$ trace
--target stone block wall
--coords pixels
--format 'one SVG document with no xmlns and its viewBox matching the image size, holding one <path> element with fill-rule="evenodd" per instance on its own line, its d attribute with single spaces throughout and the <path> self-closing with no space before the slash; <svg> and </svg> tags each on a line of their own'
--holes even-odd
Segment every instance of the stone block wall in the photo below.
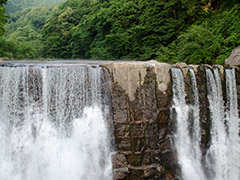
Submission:
<svg viewBox="0 0 240 180">
<path fill-rule="evenodd" d="M 174 145 L 174 133 L 176 128 L 174 120 L 175 112 L 171 109 L 172 103 L 172 94 L 171 71 L 171 67 L 178 67 L 182 70 L 185 80 L 185 87 L 187 95 L 186 102 L 191 105 L 192 94 L 190 76 L 187 65 L 182 63 L 173 65 L 151 61 L 146 62 L 115 62 L 105 63 L 100 65 L 106 69 L 105 73 L 109 73 L 112 83 L 111 91 L 112 97 L 113 127 L 114 145 L 113 166 L 114 176 L 116 180 L 179 180 L 181 176 L 180 168 L 177 161 L 177 154 Z M 203 157 L 210 144 L 210 129 L 211 123 L 209 105 L 207 94 L 207 82 L 205 69 L 208 68 L 212 69 L 214 67 L 207 65 L 191 66 L 195 72 L 199 94 L 200 117 L 201 133 L 202 137 L 201 146 Z M 240 74 L 238 69 L 236 69 L 236 77 L 238 93 L 238 99 L 240 96 Z M 223 66 L 216 66 L 219 70 L 224 89 L 225 80 L 224 79 L 224 70 Z M 238 103 L 240 104 L 239 98 Z"/>
<path fill-rule="evenodd" d="M 113 166 L 116 179 L 128 180 L 155 179 L 161 180 L 170 179 L 177 174 L 178 169 L 174 150 L 172 142 L 172 134 L 171 134 L 173 126 L 170 121 L 170 112 L 172 97 L 170 69 L 170 65 L 151 61 L 150 62 L 136 63 L 132 62 L 112 63 L 103 65 L 109 72 L 112 78 L 112 100 L 113 120 L 115 132 L 115 153 L 113 159 Z"/>
</svg>

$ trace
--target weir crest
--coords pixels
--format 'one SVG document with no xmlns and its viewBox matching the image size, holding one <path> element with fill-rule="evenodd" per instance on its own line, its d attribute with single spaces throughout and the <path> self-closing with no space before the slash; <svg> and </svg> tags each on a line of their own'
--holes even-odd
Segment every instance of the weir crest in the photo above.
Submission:
<svg viewBox="0 0 240 180">
<path fill-rule="evenodd" d="M 0 67 L 0 141 L 1 145 L 0 154 L 0 180 L 7 180 L 80 180 L 110 180 L 114 179 L 131 180 L 214 180 L 240 180 L 240 167 L 237 161 L 240 157 L 240 121 L 239 116 L 240 94 L 240 73 L 237 67 L 224 67 L 220 66 L 176 64 L 172 65 L 155 61 L 143 62 L 87 62 L 68 61 L 64 62 L 32 63 L 20 62 L 8 62 Z"/>
</svg>

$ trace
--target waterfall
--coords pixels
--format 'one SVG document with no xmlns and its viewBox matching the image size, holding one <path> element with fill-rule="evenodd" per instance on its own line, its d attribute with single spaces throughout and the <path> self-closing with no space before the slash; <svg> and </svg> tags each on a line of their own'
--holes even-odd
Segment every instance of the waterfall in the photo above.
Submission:
<svg viewBox="0 0 240 180">
<path fill-rule="evenodd" d="M 171 68 L 172 75 L 172 79 L 173 83 L 172 87 L 173 91 L 173 104 L 172 108 L 176 111 L 176 123 L 175 144 L 177 151 L 179 164 L 181 168 L 182 172 L 182 176 L 184 180 L 205 180 L 205 176 L 202 169 L 201 162 L 201 154 L 199 142 L 200 142 L 200 138 L 199 113 L 199 106 L 198 93 L 195 74 L 194 74 L 193 70 L 190 70 L 191 79 L 193 87 L 194 98 L 194 102 L 193 106 L 187 105 L 185 100 L 186 96 L 184 78 L 181 70 L 177 68 Z M 193 135 L 191 138 L 189 128 L 190 124 L 189 119 L 190 111 L 193 111 L 193 122 L 194 126 L 193 131 Z"/>
<path fill-rule="evenodd" d="M 238 110 L 238 106 L 237 99 L 238 101 L 237 94 L 236 82 L 235 73 L 235 69 L 233 68 L 231 69 L 227 69 L 225 70 L 226 78 L 226 91 L 227 103 L 226 107 L 227 109 L 226 113 L 226 117 L 228 129 L 227 145 L 228 149 L 227 154 L 228 179 L 236 180 L 240 180 L 240 165 L 238 161 L 239 158 L 240 160 L 240 146 L 239 131 L 240 133 L 239 125 Z"/>
<path fill-rule="evenodd" d="M 176 113 L 176 123 L 175 144 L 178 155 L 178 159 L 182 172 L 182 178 L 185 180 L 199 179 L 200 180 L 224 180 L 228 179 L 235 180 L 240 180 L 240 165 L 238 161 L 240 157 L 240 140 L 239 136 L 240 128 L 239 129 L 240 122 L 238 114 L 238 102 L 235 72 L 235 68 L 229 69 L 225 69 L 226 90 L 225 92 L 225 104 L 222 89 L 222 83 L 218 68 L 213 68 L 213 70 L 206 68 L 206 74 L 209 106 L 211 123 L 210 134 L 211 134 L 209 147 L 206 154 L 204 162 L 200 148 L 201 142 L 200 114 L 199 109 L 199 101 L 197 85 L 195 74 L 192 68 L 189 69 L 191 83 L 190 84 L 190 89 L 193 94 L 192 98 L 194 102 L 190 102 L 190 105 L 186 103 L 185 83 L 181 70 L 176 68 L 172 68 L 172 79 L 173 83 L 172 87 L 173 91 L 173 108 Z M 205 176 L 205 169 L 207 172 Z"/>
<path fill-rule="evenodd" d="M 192 136 L 191 140 L 192 150 L 193 151 L 195 160 L 200 168 L 200 173 L 203 174 L 203 169 L 202 171 L 201 163 L 202 157 L 200 148 L 201 140 L 201 133 L 200 122 L 200 118 L 199 99 L 199 95 L 196 78 L 194 70 L 191 68 L 189 68 L 191 82 L 193 94 L 193 105 L 190 106 L 190 110 L 191 110 L 193 115 L 192 122 Z"/>
<path fill-rule="evenodd" d="M 113 180 L 112 174 L 111 153 L 108 126 L 106 121 L 109 117 L 109 108 L 107 104 L 103 99 L 106 94 L 102 85 L 102 69 L 98 67 L 80 66 L 69 67 L 65 66 L 61 67 L 41 66 L 10 67 L 0 67 L 0 142 L 1 146 L 0 151 L 0 180 L 80 180 Z"/>
<path fill-rule="evenodd" d="M 208 93 L 209 93 L 208 97 L 210 105 L 211 117 L 211 143 L 210 147 L 208 151 L 207 162 L 207 167 L 211 172 L 209 179 L 218 180 L 224 180 L 228 179 L 235 180 L 239 180 L 240 176 L 240 166 L 237 160 L 240 158 L 240 150 L 239 127 L 238 109 L 237 98 L 237 93 L 235 73 L 235 69 L 225 69 L 226 89 L 226 106 L 224 106 L 222 94 L 222 89 L 220 77 L 219 73 L 217 68 L 214 68 L 214 76 L 209 68 L 206 70 L 207 78 Z"/>
<path fill-rule="evenodd" d="M 211 173 L 210 174 L 210 178 L 216 180 L 224 180 L 228 179 L 228 168 L 226 163 L 227 161 L 227 133 L 225 124 L 224 111 L 224 106 L 222 94 L 222 87 L 219 73 L 217 68 L 214 68 L 214 75 L 210 69 L 206 69 L 207 80 L 208 96 L 210 112 L 211 122 L 211 145 L 208 151 L 207 160 L 207 168 L 211 170 L 213 172 Z"/>
</svg>

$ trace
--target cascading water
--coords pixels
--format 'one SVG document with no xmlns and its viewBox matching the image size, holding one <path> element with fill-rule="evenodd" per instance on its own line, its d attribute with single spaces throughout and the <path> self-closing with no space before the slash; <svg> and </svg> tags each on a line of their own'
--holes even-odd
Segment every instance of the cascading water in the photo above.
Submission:
<svg viewBox="0 0 240 180">
<path fill-rule="evenodd" d="M 184 78 L 182 73 L 180 69 L 176 68 L 171 69 L 172 74 L 172 78 L 173 84 L 172 88 L 173 90 L 173 108 L 176 112 L 176 126 L 177 128 L 175 136 L 175 145 L 177 150 L 179 163 L 181 167 L 183 179 L 188 180 L 205 180 L 205 176 L 202 170 L 201 161 L 201 153 L 199 145 L 200 139 L 199 115 L 199 110 L 194 111 L 199 108 L 198 95 L 196 80 L 193 70 L 190 70 L 191 78 L 193 86 L 194 100 L 194 105 L 190 107 L 190 106 L 186 104 L 185 98 L 186 98 Z M 194 136 L 190 137 L 190 132 L 189 128 L 190 124 L 188 120 L 189 118 L 189 114 L 191 110 L 194 110 L 193 115 L 194 128 L 193 129 L 193 135 Z"/>
<path fill-rule="evenodd" d="M 202 156 L 200 148 L 201 140 L 201 133 L 200 122 L 200 118 L 199 99 L 199 95 L 196 78 L 194 70 L 191 68 L 189 68 L 191 83 L 192 87 L 191 88 L 193 92 L 193 103 L 194 104 L 190 105 L 190 110 L 193 116 L 192 121 L 192 128 L 191 143 L 193 154 L 194 152 L 195 161 L 198 165 L 200 168 L 199 173 L 203 175 L 200 176 L 204 177 L 202 168 L 201 166 Z"/>
<path fill-rule="evenodd" d="M 194 179 L 205 180 L 224 180 L 228 179 L 235 180 L 240 180 L 240 166 L 238 160 L 240 157 L 240 143 L 239 132 L 240 130 L 239 125 L 240 121 L 238 115 L 237 90 L 236 86 L 235 69 L 225 69 L 226 89 L 226 107 L 224 104 L 222 89 L 221 80 L 218 68 L 214 68 L 213 71 L 206 67 L 207 86 L 211 123 L 211 130 L 210 146 L 205 157 L 205 163 L 203 163 L 200 148 L 201 139 L 200 126 L 199 122 L 200 120 L 199 105 L 198 92 L 195 75 L 193 69 L 189 69 L 191 80 L 191 86 L 193 94 L 194 103 L 190 103 L 191 105 L 186 104 L 185 100 L 186 96 L 184 80 L 182 73 L 180 69 L 172 68 L 173 92 L 173 107 L 176 112 L 177 129 L 176 134 L 175 143 L 178 154 L 179 162 L 182 172 L 182 176 L 184 180 L 190 180 Z M 193 116 L 193 122 L 191 125 L 187 120 Z M 192 132 L 188 130 L 190 125 L 192 128 Z M 207 171 L 206 176 L 203 169 Z"/>
<path fill-rule="evenodd" d="M 228 128 L 227 145 L 228 149 L 227 150 L 227 175 L 228 179 L 236 180 L 240 180 L 240 165 L 238 161 L 239 158 L 240 160 L 240 146 L 239 131 L 240 133 L 239 125 L 240 121 L 238 115 L 237 91 L 236 84 L 235 70 L 234 68 L 232 69 L 227 69 L 225 70 L 226 78 L 226 95 L 227 99 L 226 112 L 226 119 L 227 123 L 226 123 Z"/>
<path fill-rule="evenodd" d="M 224 111 L 224 105 L 222 95 L 222 87 L 219 73 L 217 68 L 214 69 L 214 75 L 210 69 L 206 69 L 207 80 L 208 94 L 209 105 L 211 120 L 211 145 L 208 151 L 207 159 L 206 160 L 207 164 L 207 168 L 212 172 L 208 174 L 210 179 L 217 180 L 224 180 L 228 179 L 228 167 L 226 163 L 227 161 L 227 132 L 225 124 Z"/>
<path fill-rule="evenodd" d="M 98 67 L 95 68 L 84 66 L 73 67 L 30 66 L 26 67 L 0 67 L 0 142 L 1 146 L 0 151 L 0 180 L 91 180 L 112 180 L 112 168 L 108 129 L 106 121 L 109 111 L 109 107 L 103 101 L 104 91 L 101 86 L 102 76 L 102 69 Z"/>
</svg>

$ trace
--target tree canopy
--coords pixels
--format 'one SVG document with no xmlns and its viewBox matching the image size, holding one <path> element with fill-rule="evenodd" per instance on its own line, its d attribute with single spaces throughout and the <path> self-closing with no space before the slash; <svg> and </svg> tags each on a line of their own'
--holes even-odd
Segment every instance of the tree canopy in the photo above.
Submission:
<svg viewBox="0 0 240 180">
<path fill-rule="evenodd" d="M 32 7 L 47 6 L 55 5 L 60 3 L 66 0 L 8 0 L 8 2 L 6 6 L 7 10 L 7 12 L 8 14 L 18 12 L 16 11 L 20 11 L 26 8 Z"/>
<path fill-rule="evenodd" d="M 221 65 L 234 48 L 240 45 L 240 3 L 236 0 L 229 1 L 224 0 L 132 0 L 67 0 L 59 5 L 50 7 L 31 7 L 11 14 L 5 35 L 8 45 L 14 44 L 14 48 L 24 45 L 31 53 L 21 55 L 21 52 L 27 52 L 24 50 L 10 52 L 14 58 L 79 58 L 102 59 L 126 59 L 145 60 L 154 59 L 165 62 L 183 62 L 195 64 L 200 63 L 219 63 Z M 24 0 L 20 3 L 31 1 L 34 5 L 35 0 Z M 9 2 L 18 2 L 18 0 L 9 0 Z M 54 4 L 61 0 L 51 2 Z"/>
<path fill-rule="evenodd" d="M 6 9 L 5 10 L 4 4 L 8 3 L 7 2 L 7 0 L 0 0 L 0 37 L 4 34 L 5 30 L 4 26 L 7 21 L 7 17 L 5 13 Z"/>
</svg>

